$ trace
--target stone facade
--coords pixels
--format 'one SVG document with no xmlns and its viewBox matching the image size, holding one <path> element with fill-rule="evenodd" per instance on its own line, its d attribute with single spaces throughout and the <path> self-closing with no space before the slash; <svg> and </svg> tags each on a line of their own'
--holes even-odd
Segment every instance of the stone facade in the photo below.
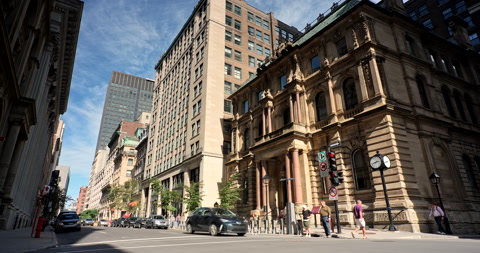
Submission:
<svg viewBox="0 0 480 253">
<path fill-rule="evenodd" d="M 238 214 L 248 216 L 251 210 L 268 207 L 269 215 L 273 217 L 291 201 L 297 205 L 318 206 L 323 199 L 333 208 L 333 201 L 329 201 L 330 180 L 320 177 L 318 152 L 330 150 L 336 152 L 337 165 L 345 180 L 338 188 L 338 206 L 341 226 L 354 227 L 353 208 L 357 199 L 363 201 L 367 226 L 378 228 L 388 227 L 389 222 L 380 172 L 371 170 L 368 160 L 378 151 L 391 159 L 392 167 L 384 172 L 394 223 L 397 229 L 418 232 L 434 231 L 434 223 L 428 219 L 429 201 L 438 201 L 437 192 L 428 177 L 434 172 L 441 176 L 440 189 L 444 205 L 454 233 L 480 233 L 479 196 L 480 172 L 480 146 L 479 103 L 473 99 L 480 96 L 479 54 L 432 35 L 427 29 L 403 15 L 401 1 L 387 1 L 387 9 L 366 1 L 345 1 L 323 17 L 295 42 L 282 44 L 258 71 L 256 76 L 230 97 L 233 103 L 235 117 L 232 123 L 232 151 L 227 158 L 227 175 L 239 172 L 242 176 L 239 184 L 244 190 L 243 200 L 237 206 Z M 262 179 L 267 174 L 271 179 L 268 185 L 263 184 Z M 339 141 L 341 145 L 330 148 L 330 144 Z"/>
</svg>

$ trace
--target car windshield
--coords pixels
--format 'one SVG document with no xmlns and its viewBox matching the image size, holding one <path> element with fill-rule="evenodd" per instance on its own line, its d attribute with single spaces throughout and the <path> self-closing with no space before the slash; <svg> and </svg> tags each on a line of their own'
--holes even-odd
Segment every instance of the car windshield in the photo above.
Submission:
<svg viewBox="0 0 480 253">
<path fill-rule="evenodd" d="M 75 214 L 63 214 L 60 219 L 62 220 L 73 219 L 78 219 L 78 216 Z"/>
<path fill-rule="evenodd" d="M 214 215 L 225 216 L 238 216 L 235 213 L 227 209 L 217 208 L 212 208 L 212 210 L 214 214 Z"/>
<path fill-rule="evenodd" d="M 153 216 L 152 219 L 165 219 L 165 217 L 163 216 Z"/>
</svg>

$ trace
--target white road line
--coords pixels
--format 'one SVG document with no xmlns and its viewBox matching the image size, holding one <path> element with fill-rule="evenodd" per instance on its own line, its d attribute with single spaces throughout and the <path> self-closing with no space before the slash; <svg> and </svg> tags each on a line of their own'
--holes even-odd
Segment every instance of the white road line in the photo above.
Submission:
<svg viewBox="0 0 480 253">
<path fill-rule="evenodd" d="M 117 240 L 107 241 L 103 241 L 87 243 L 83 243 L 71 244 L 71 246 L 77 246 L 94 245 L 99 244 L 114 243 L 121 242 L 119 243 L 125 242 L 125 243 L 137 241 L 141 241 L 158 240 L 176 239 L 195 238 L 205 238 L 205 236 L 187 236 L 189 237 L 183 236 L 185 237 L 161 237 L 149 238 L 133 239 Z"/>
<path fill-rule="evenodd" d="M 252 242 L 271 241 L 278 241 L 282 239 L 266 239 L 264 240 L 238 240 L 234 241 L 212 242 L 194 243 L 176 244 L 158 245 L 138 246 L 113 248 L 101 249 L 82 250 L 72 251 L 68 251 L 58 252 L 61 253 L 66 253 L 85 252 L 90 252 L 109 251 L 113 250 L 132 249 L 148 248 L 159 247 L 183 246 L 196 245 L 215 244 L 238 243 Z"/>
</svg>

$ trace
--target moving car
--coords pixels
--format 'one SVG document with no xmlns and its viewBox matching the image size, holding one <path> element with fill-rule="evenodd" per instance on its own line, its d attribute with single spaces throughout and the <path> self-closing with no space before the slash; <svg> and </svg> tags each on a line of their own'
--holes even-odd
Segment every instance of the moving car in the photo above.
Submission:
<svg viewBox="0 0 480 253">
<path fill-rule="evenodd" d="M 107 227 L 108 225 L 108 221 L 104 219 L 102 219 L 98 221 L 97 226 L 103 226 Z"/>
<path fill-rule="evenodd" d="M 166 218 L 164 216 L 160 215 L 151 215 L 147 220 L 145 224 L 145 228 L 161 228 L 168 229 L 168 222 Z"/>
<path fill-rule="evenodd" d="M 248 231 L 248 224 L 246 220 L 233 212 L 227 209 L 218 207 L 203 207 L 198 209 L 189 216 L 187 218 L 186 223 L 186 227 L 187 233 L 193 233 L 197 231 L 208 232 L 213 236 L 223 233 L 236 233 L 240 236 L 244 236 Z"/>
<path fill-rule="evenodd" d="M 84 226 L 88 226 L 86 225 L 93 226 L 94 224 L 94 220 L 90 218 L 86 218 L 88 219 L 84 219 L 82 223 Z"/>
<path fill-rule="evenodd" d="M 148 219 L 144 218 L 137 218 L 137 220 L 135 222 L 133 227 L 136 228 L 138 227 L 139 228 L 145 227 L 146 221 Z"/>
<path fill-rule="evenodd" d="M 68 230 L 72 230 L 79 231 L 81 230 L 81 224 L 79 216 L 76 213 L 72 212 L 67 212 L 63 213 L 63 212 L 58 215 L 58 216 L 55 222 L 54 227 L 56 232 L 60 232 Z"/>
</svg>

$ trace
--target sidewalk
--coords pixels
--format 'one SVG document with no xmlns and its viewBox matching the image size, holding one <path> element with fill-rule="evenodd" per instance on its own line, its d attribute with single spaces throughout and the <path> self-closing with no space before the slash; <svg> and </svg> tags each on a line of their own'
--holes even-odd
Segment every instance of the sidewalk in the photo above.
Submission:
<svg viewBox="0 0 480 253">
<path fill-rule="evenodd" d="M 47 226 L 43 232 L 42 231 L 39 238 L 31 237 L 31 233 L 32 229 L 31 227 L 12 230 L 0 230 L 0 245 L 2 245 L 1 252 L 6 253 L 33 252 L 42 249 L 49 248 L 57 246 L 57 241 L 55 233 L 51 226 Z"/>
</svg>

